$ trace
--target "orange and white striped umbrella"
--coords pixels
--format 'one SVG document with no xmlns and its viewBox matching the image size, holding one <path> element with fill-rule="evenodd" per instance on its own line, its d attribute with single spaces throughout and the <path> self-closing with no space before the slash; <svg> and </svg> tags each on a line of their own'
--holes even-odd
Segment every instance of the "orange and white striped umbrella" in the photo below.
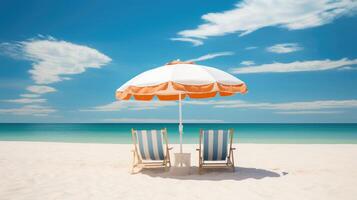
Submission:
<svg viewBox="0 0 357 200">
<path fill-rule="evenodd" d="M 119 100 L 126 100 L 133 99 L 141 101 L 149 101 L 157 97 L 158 100 L 169 101 L 179 100 L 179 120 L 180 140 L 182 146 L 182 133 L 183 129 L 182 122 L 182 117 L 181 100 L 187 97 L 194 98 L 209 98 L 214 97 L 218 94 L 221 96 L 230 96 L 239 93 L 247 93 L 247 87 L 244 82 L 230 74 L 216 68 L 199 65 L 192 62 L 173 61 L 163 66 L 149 70 L 138 75 L 133 78 L 116 90 L 116 98 Z"/>
<path fill-rule="evenodd" d="M 222 96 L 230 96 L 239 93 L 247 93 L 247 87 L 244 82 L 230 74 L 216 68 L 199 65 L 189 62 L 174 61 L 165 65 L 142 73 L 133 78 L 116 90 L 116 98 L 119 100 L 128 100 L 132 97 L 136 100 L 140 100 L 147 101 L 152 100 L 155 96 L 160 100 L 166 101 L 175 100 L 179 100 L 180 93 L 182 99 L 188 96 L 191 98 L 209 98 L 214 97 L 218 93 Z"/>
</svg>

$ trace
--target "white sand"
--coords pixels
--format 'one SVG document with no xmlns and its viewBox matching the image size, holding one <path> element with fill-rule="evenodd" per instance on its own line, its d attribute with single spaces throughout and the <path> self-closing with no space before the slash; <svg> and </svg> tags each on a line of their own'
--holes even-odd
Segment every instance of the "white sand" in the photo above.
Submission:
<svg viewBox="0 0 357 200">
<path fill-rule="evenodd" d="M 229 197 L 233 199 L 304 199 L 357 199 L 357 145 L 293 145 L 239 144 L 235 155 L 237 168 L 235 173 L 225 170 L 211 170 L 202 175 L 196 174 L 197 168 L 192 168 L 193 175 L 182 177 L 178 177 L 162 170 L 145 170 L 135 175 L 129 175 L 129 166 L 131 162 L 130 145 L 102 144 L 41 143 L 37 142 L 0 142 L 0 199 L 47 199 L 142 199 L 149 200 L 172 199 L 216 199 L 223 200 Z M 184 149 L 193 153 L 193 166 L 196 166 L 197 158 L 194 145 L 184 145 Z M 176 145 L 173 152 L 179 150 Z"/>
</svg>

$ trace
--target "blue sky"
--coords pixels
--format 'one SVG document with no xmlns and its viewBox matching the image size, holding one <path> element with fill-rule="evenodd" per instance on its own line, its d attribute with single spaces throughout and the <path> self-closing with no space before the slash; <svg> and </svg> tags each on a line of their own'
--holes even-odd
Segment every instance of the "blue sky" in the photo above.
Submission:
<svg viewBox="0 0 357 200">
<path fill-rule="evenodd" d="M 357 122 L 357 39 L 357 2 L 345 0 L 341 1 L 327 1 L 323 0 L 309 1 L 277 1 L 158 1 L 154 3 L 147 1 L 122 1 L 21 1 L 0 1 L 0 122 L 175 122 L 177 118 L 177 104 L 173 102 L 151 102 L 147 103 L 127 102 L 116 102 L 114 96 L 115 90 L 129 79 L 146 70 L 160 66 L 174 59 L 188 60 L 196 59 L 198 64 L 212 66 L 229 72 L 246 82 L 249 88 L 249 94 L 223 98 L 219 97 L 205 100 L 184 100 L 184 120 L 188 122 Z"/>
</svg>

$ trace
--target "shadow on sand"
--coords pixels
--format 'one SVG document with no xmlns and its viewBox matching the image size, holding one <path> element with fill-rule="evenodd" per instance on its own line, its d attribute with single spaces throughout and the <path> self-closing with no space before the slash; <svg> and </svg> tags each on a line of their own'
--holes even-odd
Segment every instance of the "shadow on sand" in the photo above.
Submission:
<svg viewBox="0 0 357 200">
<path fill-rule="evenodd" d="M 189 180 L 209 180 L 213 181 L 226 180 L 234 180 L 239 181 L 251 178 L 254 179 L 262 179 L 268 177 L 279 177 L 284 176 L 288 174 L 287 172 L 282 172 L 280 175 L 279 173 L 263 169 L 249 168 L 239 167 L 235 167 L 235 172 L 232 171 L 232 169 L 204 169 L 203 173 L 201 174 L 198 173 L 198 167 L 190 167 L 190 175 L 179 176 L 181 175 L 176 175 L 170 171 L 166 172 L 162 169 L 144 169 L 137 173 L 147 175 L 153 177 L 170 178 L 174 179 Z"/>
</svg>

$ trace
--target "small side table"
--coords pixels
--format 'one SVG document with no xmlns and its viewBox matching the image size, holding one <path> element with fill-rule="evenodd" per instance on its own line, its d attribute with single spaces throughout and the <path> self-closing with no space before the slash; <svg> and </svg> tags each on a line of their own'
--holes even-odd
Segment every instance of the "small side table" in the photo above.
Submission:
<svg viewBox="0 0 357 200">
<path fill-rule="evenodd" d="M 175 162 L 174 166 L 177 167 L 186 167 L 190 168 L 191 166 L 191 153 L 176 153 L 174 154 L 175 156 Z"/>
<path fill-rule="evenodd" d="M 175 158 L 174 167 L 172 167 L 172 173 L 178 175 L 188 175 L 190 174 L 191 162 L 191 153 L 175 153 L 174 156 Z"/>
</svg>

